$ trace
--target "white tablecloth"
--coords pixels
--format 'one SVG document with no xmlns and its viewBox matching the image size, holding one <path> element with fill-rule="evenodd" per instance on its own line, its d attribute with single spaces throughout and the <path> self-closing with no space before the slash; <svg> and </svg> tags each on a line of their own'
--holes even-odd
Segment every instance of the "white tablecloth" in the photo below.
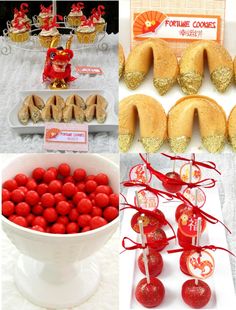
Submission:
<svg viewBox="0 0 236 310">
<path fill-rule="evenodd" d="M 18 48 L 12 49 L 10 54 L 6 56 L 1 54 L 1 50 L 3 46 L 3 41 L 0 36 L 0 66 L 1 69 L 0 80 L 0 138 L 1 142 L 0 147 L 0 152 L 10 152 L 14 153 L 19 152 L 43 152 L 43 135 L 28 135 L 20 136 L 9 127 L 7 119 L 10 110 L 18 101 L 19 95 L 19 91 L 24 90 L 41 90 L 46 88 L 42 83 L 42 72 L 45 60 L 45 53 L 39 52 L 31 52 L 22 50 Z M 112 93 L 117 103 L 118 99 L 118 77 L 117 75 L 118 69 L 117 49 L 118 35 L 110 34 L 105 37 L 102 43 L 108 43 L 109 47 L 107 51 L 99 51 L 95 49 L 87 49 L 76 52 L 72 64 L 73 69 L 77 65 L 96 66 L 101 67 L 104 72 L 104 76 L 91 77 L 87 76 L 79 76 L 76 82 L 80 89 L 107 89 Z M 99 133 L 89 134 L 89 152 L 117 152 L 117 134 L 113 132 L 108 133 Z"/>
</svg>

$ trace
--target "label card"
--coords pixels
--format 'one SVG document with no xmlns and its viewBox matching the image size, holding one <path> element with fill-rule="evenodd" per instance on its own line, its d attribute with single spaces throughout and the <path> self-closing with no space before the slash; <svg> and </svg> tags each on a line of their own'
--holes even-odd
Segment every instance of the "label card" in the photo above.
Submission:
<svg viewBox="0 0 236 310">
<path fill-rule="evenodd" d="M 94 75 L 102 75 L 103 73 L 102 69 L 99 67 L 83 66 L 77 66 L 76 69 L 77 74 L 81 74 L 84 75 L 88 74 L 93 76 Z"/>
<path fill-rule="evenodd" d="M 60 150 L 69 151 L 88 152 L 88 125 L 84 124 L 76 124 L 74 123 L 72 124 L 54 123 L 45 123 L 44 142 L 44 148 L 47 150 Z"/>
</svg>

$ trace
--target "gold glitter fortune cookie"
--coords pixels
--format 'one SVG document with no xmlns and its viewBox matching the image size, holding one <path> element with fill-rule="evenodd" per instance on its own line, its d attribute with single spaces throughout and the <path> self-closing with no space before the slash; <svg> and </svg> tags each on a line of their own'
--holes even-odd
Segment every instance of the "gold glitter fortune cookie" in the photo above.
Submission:
<svg viewBox="0 0 236 310">
<path fill-rule="evenodd" d="M 135 135 L 136 127 L 139 118 L 140 136 L 140 140 L 146 152 L 150 153 L 157 152 L 163 143 L 166 137 L 167 125 L 167 118 L 164 110 L 161 104 L 151 97 L 144 95 L 138 94 L 127 97 L 120 102 L 119 107 L 119 147 L 122 152 L 127 152 L 131 146 Z"/>
<path fill-rule="evenodd" d="M 125 57 L 123 48 L 121 44 L 119 43 L 118 49 L 119 59 L 119 80 L 122 77 L 125 65 Z"/>
<path fill-rule="evenodd" d="M 128 88 L 135 89 L 139 87 L 139 86 L 145 78 L 152 64 L 153 64 L 153 83 L 160 95 L 165 95 L 168 91 L 176 81 L 179 70 L 177 59 L 173 51 L 166 42 L 160 39 L 156 38 L 151 38 L 144 41 L 133 48 L 128 57 L 125 67 L 124 80 Z"/>
<path fill-rule="evenodd" d="M 193 123 L 195 114 L 197 114 L 199 121 L 199 125 L 202 143 L 209 152 L 214 153 L 221 151 L 224 147 L 226 135 L 226 116 L 224 111 L 221 106 L 217 104 L 214 100 L 208 97 L 195 95 L 196 96 L 186 96 L 177 101 L 175 105 L 170 110 L 168 116 L 168 136 L 171 149 L 174 153 L 184 153 L 192 137 Z"/>
<path fill-rule="evenodd" d="M 228 133 L 229 141 L 234 151 L 236 152 L 236 106 L 234 106 L 230 113 L 228 120 Z"/>
<path fill-rule="evenodd" d="M 223 46 L 213 41 L 203 40 L 191 43 L 184 51 L 183 55 L 180 61 L 180 73 L 178 77 L 178 82 L 182 90 L 185 94 L 190 95 L 197 94 L 200 87 L 201 87 L 204 71 L 204 59 L 205 53 L 207 56 L 208 65 L 211 79 L 216 88 L 220 92 L 225 92 L 228 87 L 232 82 L 233 78 L 233 62 L 231 56 Z"/>
</svg>

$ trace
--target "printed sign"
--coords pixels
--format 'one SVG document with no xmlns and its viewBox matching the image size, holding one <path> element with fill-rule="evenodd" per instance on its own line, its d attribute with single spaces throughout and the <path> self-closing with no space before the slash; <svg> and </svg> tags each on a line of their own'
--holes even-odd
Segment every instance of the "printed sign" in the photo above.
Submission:
<svg viewBox="0 0 236 310">
<path fill-rule="evenodd" d="M 133 34 L 134 40 L 143 40 L 148 38 L 155 37 L 161 38 L 167 40 L 188 41 L 201 40 L 199 39 L 210 40 L 214 40 L 220 42 L 220 31 L 221 27 L 220 20 L 220 16 L 183 14 L 164 14 L 158 11 L 145 11 L 140 14 L 135 12 L 134 19 L 133 30 Z"/>
<path fill-rule="evenodd" d="M 183 193 L 184 196 L 194 205 L 195 205 L 196 199 L 196 189 L 192 188 L 186 188 Z M 206 196 L 203 190 L 199 188 L 197 190 L 197 206 L 200 208 L 202 208 L 204 205 L 206 201 Z"/>
<path fill-rule="evenodd" d="M 75 151 L 88 152 L 88 125 L 71 124 L 51 123 L 45 123 L 44 142 L 44 148 L 48 150 L 56 150 Z"/>
<path fill-rule="evenodd" d="M 98 67 L 82 66 L 77 66 L 76 68 L 76 72 L 79 74 L 86 75 L 84 74 L 95 75 L 102 75 L 103 73 L 102 69 Z"/>
<path fill-rule="evenodd" d="M 149 170 L 148 170 L 144 164 L 138 164 L 134 166 L 130 169 L 129 175 L 129 179 L 132 181 L 137 182 L 141 182 L 146 184 L 150 182 L 151 180 L 151 174 Z"/>
<path fill-rule="evenodd" d="M 192 209 L 187 209 L 185 210 L 184 210 L 180 217 L 178 221 L 178 226 L 180 230 L 182 233 L 183 234 L 188 237 L 196 237 L 197 235 L 197 225 L 198 219 L 196 215 L 196 214 L 193 213 Z M 203 232 L 206 226 L 206 220 L 203 218 L 201 218 L 202 222 L 201 229 L 202 227 L 201 232 Z"/>
<path fill-rule="evenodd" d="M 180 170 L 180 175 L 181 179 L 185 182 L 189 182 L 190 178 L 190 165 L 191 164 L 187 163 L 183 165 Z M 197 165 L 192 165 L 192 171 L 191 182 L 193 183 L 197 182 L 201 180 L 201 171 L 200 167 L 196 166 Z"/>
<path fill-rule="evenodd" d="M 209 277 L 213 274 L 215 266 L 214 260 L 213 256 L 207 251 L 203 250 L 199 253 L 199 252 L 194 251 L 188 256 L 187 261 L 187 268 L 189 272 L 193 277 L 201 279 L 205 279 Z"/>
</svg>

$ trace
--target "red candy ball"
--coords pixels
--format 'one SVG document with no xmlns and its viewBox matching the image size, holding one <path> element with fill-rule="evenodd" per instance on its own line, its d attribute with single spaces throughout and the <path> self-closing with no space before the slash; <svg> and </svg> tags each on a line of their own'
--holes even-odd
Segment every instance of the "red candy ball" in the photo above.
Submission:
<svg viewBox="0 0 236 310">
<path fill-rule="evenodd" d="M 53 194 L 60 193 L 62 188 L 62 184 L 61 181 L 57 180 L 54 180 L 50 182 L 48 186 L 48 188 L 49 192 Z"/>
<path fill-rule="evenodd" d="M 47 170 L 44 174 L 43 179 L 46 184 L 48 184 L 54 180 L 56 179 L 56 173 L 52 170 Z"/>
<path fill-rule="evenodd" d="M 38 231 L 41 232 L 45 232 L 45 231 L 41 226 L 35 225 L 36 226 L 32 226 L 32 230 Z"/>
<path fill-rule="evenodd" d="M 46 229 L 47 223 L 44 217 L 40 216 L 36 216 L 32 222 L 32 225 L 35 226 L 39 226 L 43 228 L 44 229 Z"/>
<path fill-rule="evenodd" d="M 25 218 L 21 216 L 17 216 L 11 221 L 18 225 L 22 226 L 23 227 L 27 227 L 27 222 Z"/>
<path fill-rule="evenodd" d="M 94 179 L 95 182 L 99 185 L 108 185 L 109 181 L 108 177 L 107 175 L 103 173 L 100 173 L 96 175 Z"/>
<path fill-rule="evenodd" d="M 78 224 L 80 227 L 84 227 L 89 226 L 91 218 L 92 218 L 90 215 L 86 214 L 81 214 L 83 215 L 79 215 L 78 218 Z"/>
<path fill-rule="evenodd" d="M 77 189 L 75 185 L 71 182 L 68 182 L 64 184 L 62 188 L 62 194 L 66 197 L 71 197 L 75 195 L 77 191 Z"/>
<path fill-rule="evenodd" d="M 69 165 L 65 163 L 63 163 L 59 165 L 58 168 L 58 172 L 61 176 L 66 177 L 70 175 L 71 169 Z"/>
<path fill-rule="evenodd" d="M 106 207 L 103 212 L 103 217 L 109 222 L 115 219 L 119 214 L 119 213 L 118 209 L 112 206 L 108 206 L 110 207 Z"/>
<path fill-rule="evenodd" d="M 81 199 L 77 206 L 77 209 L 79 213 L 86 214 L 90 213 L 92 210 L 93 205 L 92 204 L 90 200 L 86 198 L 82 198 L 84 199 Z"/>
<path fill-rule="evenodd" d="M 108 206 L 109 204 L 109 196 L 103 193 L 100 193 L 96 194 L 95 198 L 95 202 L 97 206 L 103 208 Z"/>
<path fill-rule="evenodd" d="M 135 296 L 138 302 L 144 306 L 144 307 L 151 308 L 156 307 L 161 304 L 164 298 L 165 293 L 165 289 L 164 286 L 160 280 L 154 277 L 150 277 L 150 281 L 149 285 L 146 278 L 143 278 L 138 284 L 135 290 Z"/>
<path fill-rule="evenodd" d="M 92 217 L 97 216 L 102 216 L 103 211 L 102 210 L 101 208 L 94 206 L 93 205 L 91 215 Z"/>
<path fill-rule="evenodd" d="M 15 213 L 20 216 L 26 217 L 30 212 L 30 207 L 27 203 L 23 202 L 21 202 L 17 204 L 15 208 Z"/>
<path fill-rule="evenodd" d="M 15 203 L 18 203 L 24 201 L 25 197 L 25 195 L 23 191 L 19 189 L 16 189 L 12 191 L 10 195 L 10 199 Z"/>
<path fill-rule="evenodd" d="M 10 201 L 4 201 L 2 204 L 2 214 L 7 217 L 11 216 L 14 213 L 15 209 L 14 203 Z"/>
<path fill-rule="evenodd" d="M 56 223 L 52 225 L 51 229 L 51 233 L 58 234 L 64 234 L 65 232 L 65 227 L 64 225 L 59 223 Z"/>
<path fill-rule="evenodd" d="M 86 177 L 86 171 L 84 169 L 80 168 L 79 168 L 75 170 L 73 174 L 73 177 L 76 181 L 80 182 L 78 181 L 83 181 Z"/>
<path fill-rule="evenodd" d="M 199 309 L 205 306 L 209 301 L 211 297 L 211 290 L 209 286 L 204 281 L 198 280 L 198 285 L 195 284 L 195 280 L 191 279 L 183 283 L 182 290 L 182 297 L 185 303 L 191 307 L 195 309 Z"/>
<path fill-rule="evenodd" d="M 17 183 L 18 186 L 22 186 L 26 185 L 28 181 L 28 177 L 24 174 L 17 174 L 14 178 Z"/>
<path fill-rule="evenodd" d="M 189 275 L 190 275 L 187 267 L 187 259 L 191 252 L 192 251 L 183 251 L 180 257 L 179 264 L 180 262 L 180 269 L 184 274 Z"/>
<path fill-rule="evenodd" d="M 117 208 L 119 207 L 119 197 L 118 195 L 113 193 L 114 194 L 110 194 L 109 199 L 109 204 Z"/>
<path fill-rule="evenodd" d="M 79 227 L 77 223 L 73 222 L 69 223 L 66 227 L 66 232 L 69 234 L 78 233 L 79 231 Z"/>
<path fill-rule="evenodd" d="M 54 196 L 50 193 L 47 193 L 43 194 L 41 198 L 41 202 L 43 207 L 49 207 L 49 208 L 54 206 L 55 202 L 55 200 Z"/>
<path fill-rule="evenodd" d="M 56 209 L 57 213 L 61 215 L 67 215 L 70 211 L 71 208 L 69 203 L 65 201 L 61 201 L 57 204 Z"/>
<path fill-rule="evenodd" d="M 43 217 L 44 217 L 46 221 L 51 222 L 55 222 L 57 219 L 57 213 L 55 209 L 53 208 L 49 208 L 45 209 L 43 213 Z"/>
<path fill-rule="evenodd" d="M 25 201 L 30 205 L 32 206 L 37 204 L 38 203 L 40 199 L 39 194 L 35 191 L 28 191 L 25 197 Z"/>
<path fill-rule="evenodd" d="M 41 196 L 46 193 L 48 192 L 48 185 L 46 183 L 42 183 L 37 186 L 37 191 L 39 195 L 40 196 Z"/>
<path fill-rule="evenodd" d="M 108 222 L 103 218 L 99 216 L 97 216 L 93 217 L 90 221 L 90 227 L 92 230 L 103 226 L 107 224 Z"/>
<path fill-rule="evenodd" d="M 93 180 L 88 180 L 85 184 L 85 191 L 88 193 L 94 192 L 95 191 L 97 187 L 97 183 Z"/>
<path fill-rule="evenodd" d="M 2 191 L 2 202 L 6 201 L 10 199 L 10 193 L 7 189 L 3 188 Z"/>
<path fill-rule="evenodd" d="M 168 181 L 164 182 L 162 182 L 163 187 L 169 192 L 174 193 L 175 193 L 180 191 L 182 187 L 182 185 L 172 184 L 168 183 Z M 172 179 L 179 181 L 181 181 L 180 175 L 178 173 L 174 172 L 170 172 L 166 174 L 166 176 Z"/>
<path fill-rule="evenodd" d="M 157 276 L 162 272 L 163 266 L 163 261 L 162 257 L 160 253 L 153 249 L 149 249 L 149 254 L 147 255 L 148 263 L 148 268 L 150 276 L 156 277 Z M 140 270 L 143 274 L 147 274 L 145 272 L 145 269 L 143 257 L 143 252 L 141 255 L 140 253 L 138 260 L 138 265 Z"/>
<path fill-rule="evenodd" d="M 14 180 L 8 180 L 3 183 L 2 188 L 6 189 L 10 192 L 11 192 L 16 189 L 17 189 L 17 184 L 16 180 L 12 179 Z"/>
<path fill-rule="evenodd" d="M 43 180 L 44 175 L 46 171 L 45 169 L 38 167 L 40 168 L 35 168 L 32 173 L 32 176 L 35 180 L 39 181 Z"/>
</svg>

